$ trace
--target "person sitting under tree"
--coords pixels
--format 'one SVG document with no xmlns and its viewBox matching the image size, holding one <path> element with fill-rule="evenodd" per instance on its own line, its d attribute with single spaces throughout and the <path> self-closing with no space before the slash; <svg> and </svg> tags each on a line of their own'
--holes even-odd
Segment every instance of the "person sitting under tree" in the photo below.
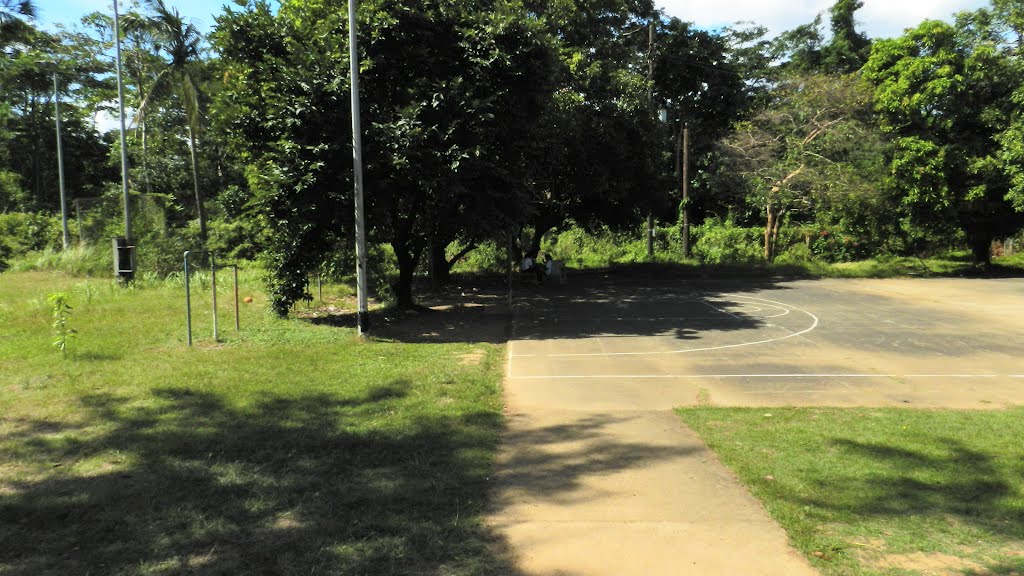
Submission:
<svg viewBox="0 0 1024 576">
<path fill-rule="evenodd" d="M 533 271 L 536 275 L 539 283 L 543 284 L 545 272 L 543 266 L 538 265 L 537 260 L 539 250 L 538 248 L 534 248 L 525 255 L 521 265 L 521 271 L 526 272 Z"/>
</svg>

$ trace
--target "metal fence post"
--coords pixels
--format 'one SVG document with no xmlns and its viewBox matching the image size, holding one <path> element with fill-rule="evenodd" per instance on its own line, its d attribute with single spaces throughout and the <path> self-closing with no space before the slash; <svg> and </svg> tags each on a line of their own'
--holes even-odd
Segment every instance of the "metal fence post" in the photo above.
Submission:
<svg viewBox="0 0 1024 576">
<path fill-rule="evenodd" d="M 211 274 L 212 296 L 213 331 L 214 342 L 218 342 L 218 328 L 217 305 L 216 267 L 215 258 L 215 254 L 211 250 L 210 255 Z"/>
<path fill-rule="evenodd" d="M 189 346 L 192 347 L 191 311 L 190 300 L 190 283 L 189 260 L 189 251 L 184 251 L 184 277 L 186 301 L 186 313 L 187 335 L 187 341 Z"/>
<path fill-rule="evenodd" d="M 240 331 L 239 312 L 239 300 L 238 277 L 238 265 L 233 263 L 233 273 L 234 295 L 235 323 L 236 331 Z"/>
</svg>

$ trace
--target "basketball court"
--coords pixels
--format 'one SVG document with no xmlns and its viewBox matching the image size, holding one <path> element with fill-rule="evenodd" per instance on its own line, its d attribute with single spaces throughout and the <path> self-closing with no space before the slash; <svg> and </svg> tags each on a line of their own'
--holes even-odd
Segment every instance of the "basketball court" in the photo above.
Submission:
<svg viewBox="0 0 1024 576">
<path fill-rule="evenodd" d="M 705 281 L 681 279 L 624 279 L 597 276 L 574 279 L 570 286 L 517 292 L 514 330 L 506 369 L 512 395 L 530 405 L 530 394 L 563 387 L 570 409 L 661 409 L 701 402 L 730 406 L 809 405 L 991 408 L 1024 403 L 1024 279 L 901 279 L 897 280 Z"/>
</svg>

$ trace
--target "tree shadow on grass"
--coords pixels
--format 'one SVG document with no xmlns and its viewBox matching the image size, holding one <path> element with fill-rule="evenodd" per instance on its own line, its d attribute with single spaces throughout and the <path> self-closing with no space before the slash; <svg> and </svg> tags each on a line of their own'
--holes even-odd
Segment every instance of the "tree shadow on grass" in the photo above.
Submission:
<svg viewBox="0 0 1024 576">
<path fill-rule="evenodd" d="M 818 479 L 814 497 L 794 497 L 797 501 L 817 507 L 860 516 L 894 517 L 909 516 L 952 518 L 965 525 L 970 525 L 1001 537 L 1016 540 L 1024 540 L 1024 508 L 1007 503 L 1007 499 L 1019 496 L 1019 477 L 1012 483 L 1007 474 L 1019 474 L 1020 470 L 1009 472 L 997 464 L 995 455 L 976 450 L 954 438 L 935 438 L 931 444 L 942 448 L 940 455 L 883 444 L 838 438 L 831 443 L 847 454 L 881 463 L 885 467 L 868 475 L 858 469 L 826 479 Z"/>
<path fill-rule="evenodd" d="M 353 401 L 329 395 L 268 396 L 243 407 L 230 404 L 217 395 L 178 389 L 160 390 L 152 404 L 139 408 L 118 397 L 96 394 L 82 401 L 80 425 L 40 421 L 14 422 L 0 442 L 0 457 L 32 467 L 27 479 L 0 485 L 0 573 L 10 576 L 73 574 L 515 574 L 502 544 L 477 520 L 486 503 L 491 453 L 502 423 L 494 413 L 453 414 L 402 421 L 387 415 L 406 394 L 408 383 L 394 382 Z"/>
</svg>

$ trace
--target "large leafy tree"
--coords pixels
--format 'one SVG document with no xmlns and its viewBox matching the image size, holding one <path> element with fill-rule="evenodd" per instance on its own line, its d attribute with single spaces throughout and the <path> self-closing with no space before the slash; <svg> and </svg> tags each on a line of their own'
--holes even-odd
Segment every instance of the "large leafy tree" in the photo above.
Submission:
<svg viewBox="0 0 1024 576">
<path fill-rule="evenodd" d="M 955 27 L 939 21 L 927 21 L 899 38 L 877 42 L 863 73 L 875 85 L 874 104 L 885 130 L 894 138 L 894 150 L 890 165 L 893 182 L 900 194 L 905 215 L 904 228 L 911 236 L 946 230 L 951 224 L 964 233 L 977 262 L 989 262 L 991 239 L 1012 230 L 1015 224 L 1006 197 L 1010 187 L 1006 171 L 1001 168 L 998 137 L 1010 120 L 1013 107 L 1011 96 L 1019 84 L 1020 66 L 983 35 L 972 33 L 969 25 Z"/>
<path fill-rule="evenodd" d="M 811 23 L 801 25 L 782 34 L 772 42 L 776 60 L 780 61 L 779 68 L 785 72 L 805 74 L 810 73 L 847 74 L 859 70 L 867 60 L 870 52 L 871 41 L 862 33 L 857 31 L 856 26 L 855 14 L 863 5 L 863 0 L 837 0 L 829 9 L 829 25 L 832 36 L 826 44 L 823 26 L 823 18 L 820 13 Z"/>
<path fill-rule="evenodd" d="M 582 0 L 578 2 L 534 1 L 526 2 L 531 11 L 539 15 L 557 41 L 562 63 L 554 79 L 556 90 L 541 119 L 542 129 L 530 154 L 528 179 L 530 202 L 527 220 L 535 232 L 528 248 L 535 251 L 544 232 L 572 223 L 588 228 L 603 226 L 622 227 L 635 223 L 639 217 L 667 205 L 665 171 L 658 161 L 665 132 L 658 124 L 650 72 L 655 56 L 650 31 L 658 23 L 652 3 L 642 0 Z"/>
<path fill-rule="evenodd" d="M 461 233 L 473 238 L 482 228 L 502 229 L 522 217 L 525 188 L 525 153 L 549 90 L 550 38 L 519 2 L 438 2 L 430 0 L 378 0 L 360 5 L 363 118 L 369 228 L 374 241 L 391 243 L 399 264 L 398 304 L 412 305 L 412 275 L 431 240 L 442 244 Z M 239 132 L 233 146 L 249 165 L 248 176 L 258 215 L 270 231 L 265 252 L 275 310 L 282 314 L 304 293 L 305 275 L 331 252 L 351 244 L 351 167 L 347 30 L 342 1 L 284 3 L 276 15 L 262 2 L 220 18 L 215 43 L 222 53 L 227 83 L 219 104 L 226 121 Z"/>
<path fill-rule="evenodd" d="M 61 100 L 62 133 L 65 156 L 65 181 L 72 197 L 87 196 L 95 193 L 106 176 L 104 159 L 106 147 L 92 125 L 88 103 L 105 88 L 105 83 L 96 77 L 104 72 L 105 64 L 96 58 L 93 45 L 84 37 L 63 31 L 52 33 L 38 30 L 26 23 L 21 39 L 7 46 L 5 58 L 0 63 L 0 169 L 5 175 L 1 204 L 7 209 L 32 210 L 54 210 L 59 206 L 58 165 L 55 135 L 54 74 Z"/>
</svg>

